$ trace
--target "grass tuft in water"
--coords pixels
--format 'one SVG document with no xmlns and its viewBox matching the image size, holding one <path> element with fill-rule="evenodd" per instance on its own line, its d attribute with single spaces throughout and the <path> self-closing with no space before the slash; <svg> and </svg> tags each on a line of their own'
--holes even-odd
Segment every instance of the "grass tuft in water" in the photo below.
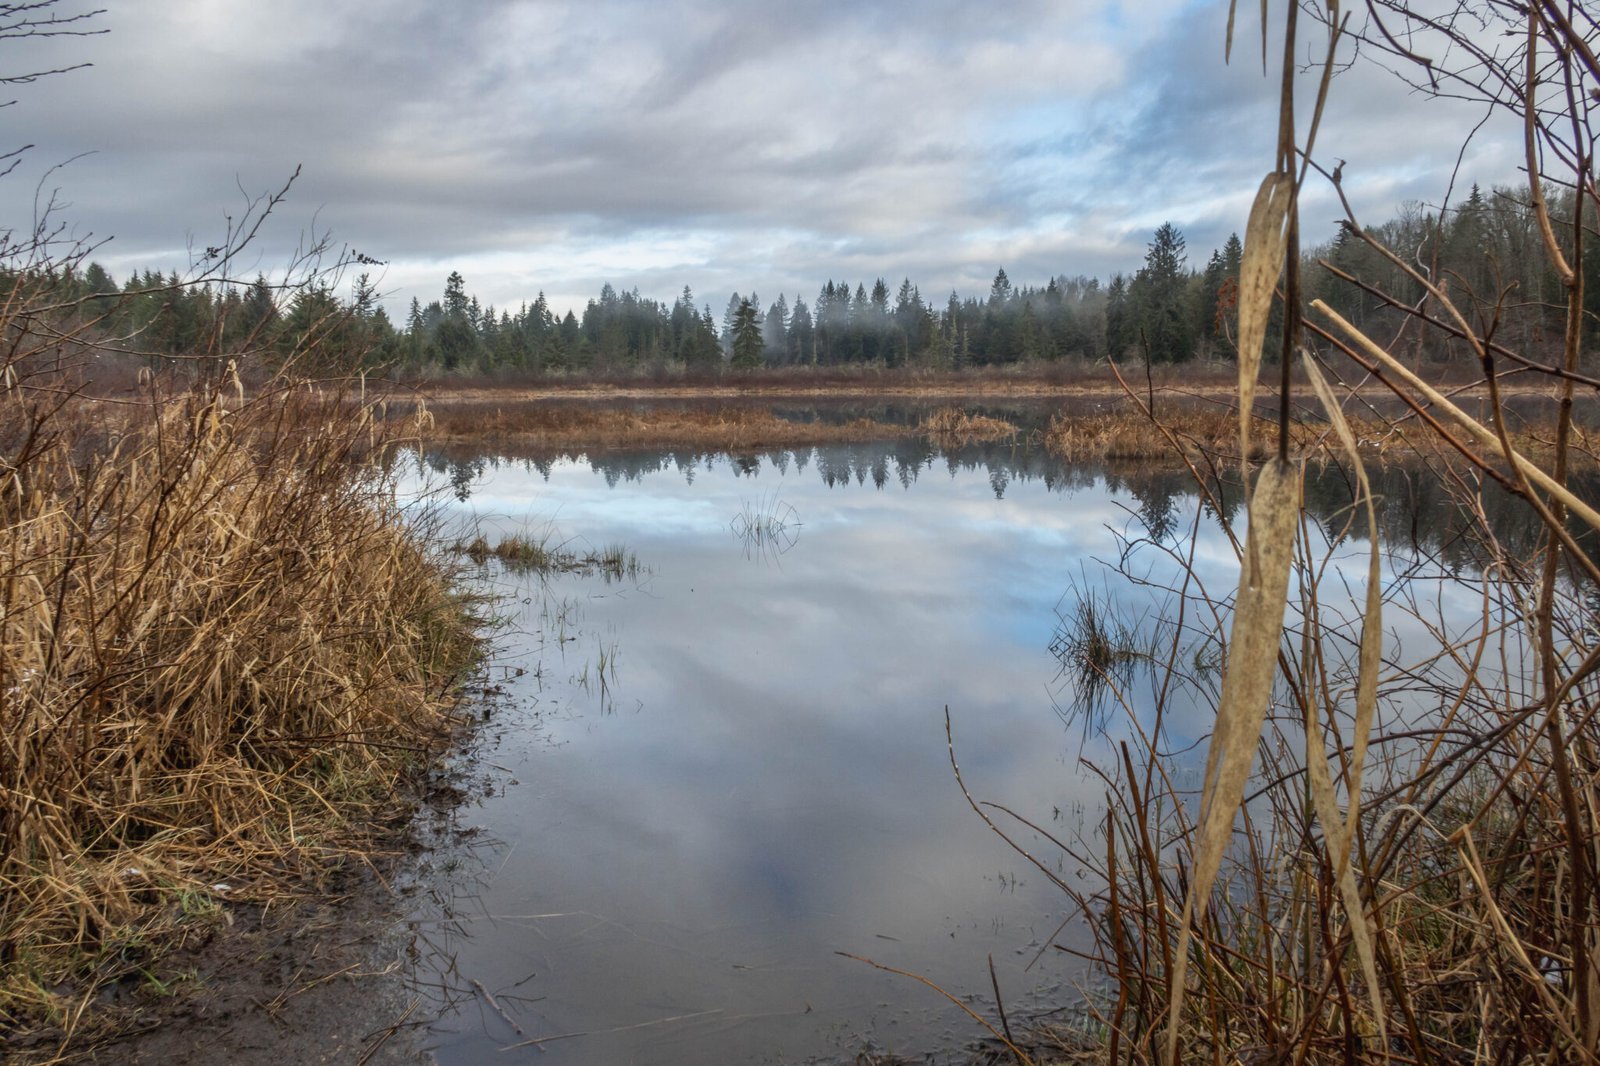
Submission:
<svg viewBox="0 0 1600 1066">
<path fill-rule="evenodd" d="M 573 573 L 585 576 L 603 576 L 608 582 L 630 578 L 636 579 L 647 572 L 635 554 L 620 544 L 608 545 L 600 549 L 580 552 L 562 545 L 553 545 L 548 535 L 539 538 L 515 534 L 503 538 L 493 545 L 481 533 L 469 541 L 457 540 L 452 549 L 481 566 L 492 558 L 498 560 L 507 571 L 517 574 L 541 574 Z"/>
<path fill-rule="evenodd" d="M 743 542 L 746 558 L 775 558 L 788 552 L 797 543 L 800 525 L 797 511 L 774 492 L 753 501 L 745 501 L 742 510 L 729 522 L 732 535 Z"/>
</svg>

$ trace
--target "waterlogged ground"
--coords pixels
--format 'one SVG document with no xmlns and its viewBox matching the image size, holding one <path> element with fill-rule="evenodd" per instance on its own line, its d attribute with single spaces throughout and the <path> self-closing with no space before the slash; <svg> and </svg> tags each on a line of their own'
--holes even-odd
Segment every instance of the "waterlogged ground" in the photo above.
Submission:
<svg viewBox="0 0 1600 1066">
<path fill-rule="evenodd" d="M 539 463 L 468 456 L 413 458 L 413 485 L 442 484 L 450 514 L 493 543 L 510 534 L 549 540 L 581 555 L 621 544 L 639 563 L 636 573 L 520 575 L 490 559 L 481 574 L 506 615 L 495 683 L 503 688 L 469 772 L 478 776 L 461 816 L 473 843 L 438 856 L 436 876 L 415 917 L 423 987 L 437 1020 L 426 1036 L 444 1066 L 481 1062 L 851 1062 L 862 1049 L 961 1062 L 984 1032 L 931 988 L 839 955 L 843 951 L 925 976 L 991 1018 L 990 956 L 1012 1017 L 1071 1010 L 1084 972 L 1058 945 L 1084 944 L 1065 894 L 993 835 L 968 804 L 952 772 L 944 722 L 948 706 L 961 770 L 973 795 L 1026 816 L 1065 841 L 1095 831 L 1105 786 L 1082 759 L 1106 761 L 1126 722 L 1094 737 L 1063 713 L 1077 693 L 1059 658 L 1064 615 L 1086 594 L 1135 628 L 1162 614 L 1179 567 L 1171 554 L 1146 547 L 1129 556 L 1134 579 L 1109 577 L 1102 565 L 1147 538 L 1180 548 L 1215 597 L 1226 598 L 1237 578 L 1235 556 L 1208 522 L 1189 540 L 1199 505 L 1182 473 L 1114 476 L 999 447 L 945 455 L 917 442 L 689 460 L 648 453 Z M 1429 481 L 1398 476 L 1384 485 L 1396 539 L 1418 535 L 1409 514 L 1428 513 Z M 1210 727 L 1205 695 L 1180 691 L 1168 712 L 1169 738 L 1178 746 Z M 1081 871 L 1035 833 L 986 808 L 1071 884 Z M 1349 496 L 1335 479 L 1311 491 L 1312 512 L 1331 522 Z M 1205 648 L 1188 648 L 1194 676 L 1207 685 Z"/>
</svg>

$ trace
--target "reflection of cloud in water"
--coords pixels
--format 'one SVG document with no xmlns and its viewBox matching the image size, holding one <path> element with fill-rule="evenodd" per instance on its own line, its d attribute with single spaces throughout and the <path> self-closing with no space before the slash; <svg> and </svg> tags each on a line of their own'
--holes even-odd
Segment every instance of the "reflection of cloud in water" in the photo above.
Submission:
<svg viewBox="0 0 1600 1066">
<path fill-rule="evenodd" d="M 1083 738 L 1057 718 L 1051 692 L 1060 665 L 1050 652 L 1061 594 L 1090 559 L 1114 560 L 1124 541 L 1160 531 L 1166 544 L 1186 550 L 1197 503 L 1166 480 L 1150 491 L 1107 488 L 1105 476 L 1051 467 L 1037 456 L 1006 459 L 1003 497 L 985 461 L 897 460 L 884 448 L 842 448 L 764 457 L 753 466 L 646 456 L 614 460 L 609 476 L 589 462 L 485 463 L 469 501 L 490 528 L 556 522 L 564 533 L 630 549 L 652 573 L 645 587 L 616 589 L 568 576 L 517 585 L 514 595 L 580 602 L 583 638 L 566 646 L 564 668 L 517 680 L 517 694 L 571 709 L 508 738 L 492 758 L 519 781 L 472 813 L 509 845 L 481 904 L 492 914 L 582 914 L 529 927 L 503 922 L 458 945 L 460 966 L 493 988 L 541 973 L 523 992 L 547 996 L 524 1021 L 530 1032 L 590 1031 L 711 1009 L 724 1014 L 671 1032 L 644 1029 L 550 1047 L 547 1061 L 748 1061 L 764 1057 L 852 1056 L 863 1036 L 892 1037 L 903 1054 L 953 1047 L 975 1034 L 920 988 L 832 956 L 840 948 L 931 975 L 953 991 L 988 998 L 985 956 L 992 952 L 1014 1007 L 1074 974 L 1059 952 L 1023 969 L 1061 919 L 1066 901 L 974 818 L 951 777 L 942 726 L 949 705 L 963 771 L 973 791 L 1071 835 L 1052 812 L 1080 812 L 1092 822 L 1104 785 L 1077 763 Z M 779 497 L 804 519 L 804 542 L 777 566 L 747 566 L 728 522 L 754 499 Z M 614 714 L 561 684 L 599 646 L 615 648 Z M 1238 574 L 1232 550 L 1204 523 L 1193 555 L 1214 596 L 1229 597 Z M 465 1014 L 439 1057 L 446 1065 L 477 1061 L 498 1044 Z M 1185 694 L 1167 722 L 1174 738 L 1192 739 L 1210 728 L 1209 699 Z M 1176 560 L 1146 551 L 1139 572 L 1157 587 L 1176 581 Z M 1161 594 L 1113 583 L 1109 594 L 1160 611 Z M 1104 755 L 1125 732 L 1089 738 L 1090 755 Z M 1049 991 L 1034 1006 L 1061 1006 L 1069 996 Z"/>
</svg>

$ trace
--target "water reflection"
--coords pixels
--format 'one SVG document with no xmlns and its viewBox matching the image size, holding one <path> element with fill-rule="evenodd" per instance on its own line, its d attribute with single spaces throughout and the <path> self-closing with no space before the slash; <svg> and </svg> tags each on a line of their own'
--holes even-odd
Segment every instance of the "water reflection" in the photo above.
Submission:
<svg viewBox="0 0 1600 1066">
<path fill-rule="evenodd" d="M 494 457 L 448 449 L 431 450 L 421 459 L 427 469 L 447 478 L 459 501 L 468 500 L 481 480 L 496 469 L 521 469 L 548 482 L 556 466 L 584 465 L 610 488 L 639 484 L 656 475 L 675 473 L 691 486 L 698 477 L 727 473 L 754 480 L 765 470 L 784 479 L 810 472 L 826 487 L 909 488 L 928 477 L 982 474 L 997 501 L 1018 484 L 1067 495 L 1098 487 L 1130 499 L 1130 507 L 1152 540 L 1170 539 L 1196 491 L 1193 474 L 1175 463 L 1064 463 L 1039 447 L 1012 443 L 980 443 L 942 451 L 920 437 L 892 441 L 816 448 L 774 449 L 733 456 L 718 452 L 624 451 L 575 456 Z M 1528 556 L 1544 534 L 1535 514 L 1487 477 L 1467 482 L 1432 465 L 1393 464 L 1369 471 L 1380 506 L 1380 521 L 1386 544 L 1436 558 L 1457 572 L 1482 562 L 1472 531 L 1479 519 L 1468 507 L 1478 508 L 1510 554 Z M 1354 490 L 1353 474 L 1335 461 L 1316 468 L 1306 484 L 1306 506 L 1313 519 L 1331 536 L 1338 536 L 1348 523 Z M 1244 499 L 1233 469 L 1210 479 L 1206 508 L 1234 520 Z M 1572 488 L 1582 499 L 1600 497 L 1600 471 L 1588 466 L 1570 477 Z M 1574 533 L 1594 555 L 1593 532 L 1574 525 Z"/>
<path fill-rule="evenodd" d="M 579 574 L 517 575 L 489 559 L 482 573 L 505 605 L 507 698 L 481 762 L 489 788 L 462 817 L 482 830 L 474 885 L 439 934 L 457 986 L 525 997 L 506 1009 L 529 1036 L 585 1034 L 513 1053 L 545 1062 L 848 1061 L 866 1043 L 906 1055 L 952 1058 L 975 1036 L 970 1022 L 925 988 L 836 956 L 841 949 L 924 974 L 978 1005 L 992 999 L 985 959 L 992 953 L 1008 1006 L 1018 1014 L 1069 1004 L 1077 973 L 1062 952 L 1043 951 L 1068 915 L 1062 893 L 1003 846 L 972 814 L 951 776 L 943 724 L 949 706 L 963 774 L 976 795 L 1051 821 L 1044 828 L 1069 839 L 1099 807 L 1105 786 L 1079 760 L 1104 757 L 1121 736 L 1062 728 L 1064 593 L 1146 544 L 1133 580 L 1101 584 L 1106 618 L 1162 618 L 1185 573 L 1224 600 L 1237 577 L 1236 560 L 1182 471 L 1062 465 L 1028 448 L 977 445 L 943 453 L 917 442 L 774 451 L 735 457 L 659 452 L 521 460 L 434 452 L 414 460 L 419 478 L 453 486 L 462 517 L 488 536 L 552 522 L 569 535 L 627 547 L 649 572 L 613 586 Z M 1384 471 L 1385 527 L 1428 558 L 1470 566 L 1471 550 L 1436 479 Z M 484 1061 L 520 1039 L 507 1020 L 470 995 L 447 1010 L 434 1031 L 444 1065 Z M 1166 722 L 1175 742 L 1193 741 L 1210 727 L 1209 674 L 1196 654 L 1196 685 L 1174 695 Z M 1314 521 L 1338 537 L 1348 517 L 1349 489 L 1336 469 L 1307 489 Z M 749 565 L 751 528 L 771 547 L 795 529 L 776 565 Z M 1238 486 L 1219 479 L 1209 498 L 1230 516 L 1239 506 Z M 1535 531 L 1506 524 L 1501 535 L 1509 545 Z M 1063 857 L 1057 876 L 1081 877 Z"/>
<path fill-rule="evenodd" d="M 773 492 L 746 503 L 730 522 L 730 532 L 743 546 L 746 559 L 775 563 L 797 545 L 802 524 L 794 507 Z"/>
</svg>

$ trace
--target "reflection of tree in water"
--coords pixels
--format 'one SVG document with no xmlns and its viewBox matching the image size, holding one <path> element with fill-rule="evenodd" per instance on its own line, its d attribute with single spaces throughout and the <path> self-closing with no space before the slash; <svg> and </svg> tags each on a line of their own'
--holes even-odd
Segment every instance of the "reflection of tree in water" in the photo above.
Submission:
<svg viewBox="0 0 1600 1066">
<path fill-rule="evenodd" d="M 1135 513 L 1153 540 L 1168 540 L 1191 502 L 1198 498 L 1209 514 L 1214 501 L 1228 519 L 1238 521 L 1243 492 L 1235 469 L 1208 483 L 1209 499 L 1201 498 L 1189 471 L 1171 464 L 1065 463 L 1039 448 L 1011 443 L 976 443 L 944 451 L 919 437 L 892 441 L 819 447 L 765 449 L 733 455 L 690 451 L 616 451 L 584 457 L 545 454 L 529 458 L 488 457 L 462 450 L 429 451 L 422 458 L 424 466 L 447 477 L 456 497 L 465 501 L 484 472 L 507 465 L 535 471 L 547 480 L 555 461 L 571 458 L 583 460 L 612 487 L 674 472 L 691 485 L 700 472 L 726 469 L 741 477 L 754 477 L 764 468 L 803 475 L 809 466 L 829 489 L 871 485 L 884 492 L 892 478 L 903 490 L 942 467 L 951 477 L 963 472 L 984 474 L 998 499 L 1017 485 L 1042 484 L 1048 492 L 1069 494 L 1101 484 L 1112 493 L 1125 493 L 1136 501 Z M 1369 470 L 1379 502 L 1379 519 L 1388 549 L 1429 558 L 1453 572 L 1477 567 L 1485 560 L 1473 512 L 1480 509 L 1510 557 L 1532 558 L 1543 530 L 1533 513 L 1490 479 L 1460 481 L 1431 466 L 1394 464 Z M 1314 465 L 1304 487 L 1307 513 L 1330 538 L 1348 535 L 1355 478 L 1341 464 Z M 1600 499 L 1600 472 L 1586 470 L 1570 479 L 1580 498 Z M 1575 530 L 1581 545 L 1596 555 L 1595 535 Z"/>
<path fill-rule="evenodd" d="M 454 496 L 461 502 L 466 502 L 470 497 L 472 487 L 482 476 L 485 466 L 485 459 L 477 459 L 451 463 L 449 469 L 449 478 Z"/>
<path fill-rule="evenodd" d="M 1151 539 L 1157 542 L 1164 542 L 1172 536 L 1178 520 L 1180 505 L 1196 495 L 1193 478 L 1186 473 L 1171 472 L 1153 474 L 1128 481 L 1124 488 L 1139 502 L 1136 513 Z"/>
</svg>

